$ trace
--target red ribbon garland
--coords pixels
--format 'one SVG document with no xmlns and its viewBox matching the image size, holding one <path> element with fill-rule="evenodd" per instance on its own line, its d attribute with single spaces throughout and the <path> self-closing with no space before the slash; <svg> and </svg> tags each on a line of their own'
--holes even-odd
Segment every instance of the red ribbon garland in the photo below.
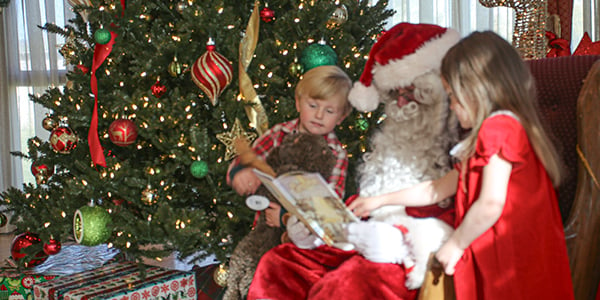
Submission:
<svg viewBox="0 0 600 300">
<path fill-rule="evenodd" d="M 122 13 L 121 17 L 122 16 L 124 15 L 124 11 L 126 7 L 126 0 L 122 0 L 120 1 L 121 3 L 122 9 Z"/>
<path fill-rule="evenodd" d="M 95 74 L 100 65 L 104 62 L 112 50 L 117 34 L 111 31 L 111 40 L 106 44 L 96 44 L 94 51 L 94 53 L 91 74 L 91 89 L 95 97 L 95 100 L 92 118 L 88 135 L 88 141 L 92 160 L 94 164 L 106 167 L 106 163 L 105 158 L 98 134 L 98 94 L 97 79 Z"/>
</svg>

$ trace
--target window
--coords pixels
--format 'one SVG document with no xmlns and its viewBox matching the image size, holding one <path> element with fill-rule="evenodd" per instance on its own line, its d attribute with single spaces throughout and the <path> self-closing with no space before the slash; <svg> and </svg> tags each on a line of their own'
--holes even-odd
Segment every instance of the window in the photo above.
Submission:
<svg viewBox="0 0 600 300">
<path fill-rule="evenodd" d="M 62 0 L 12 0 L 2 13 L 4 33 L 1 47 L 5 52 L 6 62 L 0 64 L 5 69 L 0 76 L 0 123 L 0 146 L 0 176 L 0 190 L 4 190 L 10 186 L 20 187 L 23 182 L 34 182 L 29 163 L 18 158 L 12 158 L 8 152 L 17 150 L 27 152 L 27 140 L 34 135 L 43 140 L 48 138 L 49 132 L 42 128 L 41 121 L 45 116 L 44 108 L 29 101 L 29 94 L 42 93 L 48 86 L 65 84 L 66 63 L 58 51 L 65 42 L 62 37 L 43 31 L 37 27 L 48 22 L 64 26 L 67 20 L 74 17 L 71 7 Z M 475 30 L 493 30 L 511 42 L 513 29 L 513 10 L 505 7 L 487 8 L 475 0 L 389 0 L 389 6 L 397 12 L 390 22 L 390 26 L 400 22 L 429 23 L 455 28 L 464 36 Z M 599 0 L 574 0 L 573 14 L 572 51 L 577 46 L 584 32 L 588 32 L 593 41 L 599 40 L 600 24 L 597 13 Z"/>
<path fill-rule="evenodd" d="M 2 148 L 0 165 L 5 172 L 10 174 L 0 176 L 0 188 L 5 189 L 11 186 L 21 186 L 22 182 L 35 182 L 30 170 L 30 162 L 9 156 L 10 151 L 27 151 L 27 140 L 35 135 L 43 139 L 48 138 L 49 132 L 42 128 L 41 121 L 46 115 L 45 108 L 30 101 L 29 94 L 42 93 L 50 86 L 64 83 L 67 66 L 63 58 L 58 51 L 64 40 L 62 36 L 48 33 L 37 27 L 49 23 L 54 23 L 61 27 L 65 25 L 67 18 L 72 18 L 73 14 L 63 0 L 12 0 L 9 5 L 3 9 L 3 31 L 5 40 L 2 42 L 6 60 L 4 73 L 6 77 L 0 85 L 1 98 L 9 104 L 4 105 L 1 118 L 7 118 L 8 125 L 1 129 L 2 143 L 7 143 L 7 147 Z"/>
</svg>

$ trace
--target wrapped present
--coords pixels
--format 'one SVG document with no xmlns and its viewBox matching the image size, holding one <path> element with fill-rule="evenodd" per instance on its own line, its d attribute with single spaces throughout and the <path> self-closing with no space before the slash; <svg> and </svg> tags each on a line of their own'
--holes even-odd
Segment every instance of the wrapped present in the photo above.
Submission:
<svg viewBox="0 0 600 300">
<path fill-rule="evenodd" d="M 45 282 L 53 279 L 57 276 L 52 275 L 48 276 L 39 274 L 26 270 L 18 270 L 15 268 L 0 268 L 0 300 L 4 300 L 33 299 L 33 288 L 34 284 Z"/>
<path fill-rule="evenodd" d="M 159 267 L 147 266 L 143 268 L 134 263 L 128 262 L 114 262 L 92 270 L 65 276 L 61 276 L 59 280 L 45 282 L 34 286 L 34 295 L 36 300 L 48 299 L 55 300 L 76 300 L 113 299 L 117 300 L 128 299 L 134 300 L 139 299 L 196 299 L 197 295 L 195 273 L 164 269 Z"/>
</svg>

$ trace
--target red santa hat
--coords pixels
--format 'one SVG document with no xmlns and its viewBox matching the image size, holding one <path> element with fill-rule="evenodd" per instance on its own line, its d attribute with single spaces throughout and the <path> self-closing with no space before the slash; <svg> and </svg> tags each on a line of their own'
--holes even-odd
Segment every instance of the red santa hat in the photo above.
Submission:
<svg viewBox="0 0 600 300">
<path fill-rule="evenodd" d="M 359 81 L 355 83 L 349 94 L 349 102 L 359 111 L 372 111 L 376 109 L 379 103 L 379 95 L 377 90 L 390 90 L 411 85 L 415 78 L 430 71 L 439 69 L 444 55 L 451 47 L 459 41 L 460 36 L 457 31 L 430 24 L 399 23 L 383 34 L 372 47 L 364 69 Z M 373 86 L 374 81 L 377 87 Z"/>
</svg>

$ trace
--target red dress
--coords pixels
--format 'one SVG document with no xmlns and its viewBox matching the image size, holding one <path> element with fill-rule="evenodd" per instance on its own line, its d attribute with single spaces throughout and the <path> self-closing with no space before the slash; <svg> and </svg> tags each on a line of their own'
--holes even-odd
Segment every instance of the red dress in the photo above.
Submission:
<svg viewBox="0 0 600 300">
<path fill-rule="evenodd" d="M 457 299 L 487 300 L 547 299 L 568 300 L 574 298 L 564 233 L 556 196 L 552 183 L 543 166 L 535 154 L 523 126 L 514 118 L 504 113 L 486 118 L 479 131 L 475 154 L 468 160 L 466 173 L 461 172 L 456 197 L 456 227 L 461 224 L 469 208 L 479 197 L 483 169 L 493 154 L 498 154 L 502 158 L 512 163 L 512 167 L 504 209 L 498 221 L 488 230 L 472 242 L 457 265 L 454 277 Z"/>
</svg>

